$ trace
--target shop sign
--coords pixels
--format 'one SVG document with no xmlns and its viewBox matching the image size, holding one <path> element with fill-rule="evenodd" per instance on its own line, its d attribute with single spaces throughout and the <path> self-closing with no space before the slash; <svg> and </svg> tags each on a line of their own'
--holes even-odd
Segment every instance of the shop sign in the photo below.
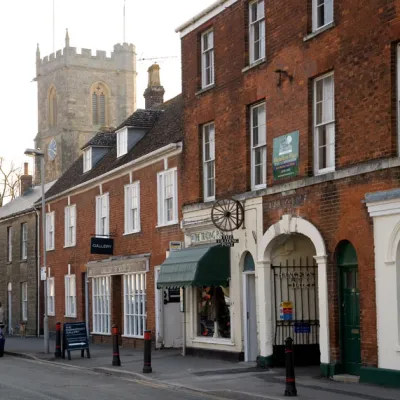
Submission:
<svg viewBox="0 0 400 400">
<path fill-rule="evenodd" d="M 108 238 L 92 237 L 91 240 L 91 254 L 99 254 L 112 255 L 113 253 L 113 239 Z"/>
<path fill-rule="evenodd" d="M 63 344 L 62 348 L 63 354 L 63 358 L 65 358 L 65 350 L 68 354 L 68 360 L 71 360 L 70 352 L 76 350 L 81 350 L 83 355 L 83 351 L 86 350 L 87 352 L 87 357 L 90 358 L 89 345 L 87 333 L 86 326 L 85 322 L 79 322 L 75 323 L 63 323 Z"/>
<path fill-rule="evenodd" d="M 170 252 L 175 251 L 181 250 L 183 247 L 183 246 L 182 242 L 178 241 L 170 241 L 169 250 Z"/>
<path fill-rule="evenodd" d="M 234 247 L 235 242 L 236 243 L 239 243 L 239 239 L 234 239 L 233 235 L 231 234 L 222 234 L 220 239 L 217 239 L 217 243 L 221 244 L 221 246 L 228 247 Z"/>
<path fill-rule="evenodd" d="M 294 323 L 294 329 L 295 333 L 310 333 L 311 331 L 310 322 L 298 321 Z"/>
<path fill-rule="evenodd" d="M 281 302 L 280 305 L 280 319 L 286 321 L 291 321 L 293 318 L 293 306 L 292 302 Z"/>
<path fill-rule="evenodd" d="M 100 265 L 87 265 L 88 277 L 95 277 L 107 275 L 116 275 L 127 274 L 132 273 L 143 272 L 147 271 L 147 260 L 136 260 L 128 262 L 122 263 L 115 260 L 115 264 L 109 261 L 104 265 L 98 264 Z"/>
<path fill-rule="evenodd" d="M 315 286 L 314 272 L 308 271 L 303 272 L 281 272 L 277 275 L 282 279 L 288 279 L 288 286 L 293 289 L 305 289 L 310 288 Z"/>
<path fill-rule="evenodd" d="M 217 230 L 214 230 L 210 231 L 206 231 L 202 232 L 194 233 L 190 235 L 192 245 L 193 244 L 198 244 L 206 242 L 215 242 L 219 239 L 221 238 L 221 231 Z"/>
<path fill-rule="evenodd" d="M 295 176 L 298 174 L 299 160 L 299 131 L 294 131 L 294 132 L 274 138 L 273 143 L 273 175 L 275 180 Z"/>
<path fill-rule="evenodd" d="M 41 272 L 41 281 L 46 281 L 47 277 L 46 271 L 46 267 L 42 267 L 40 268 Z"/>
</svg>

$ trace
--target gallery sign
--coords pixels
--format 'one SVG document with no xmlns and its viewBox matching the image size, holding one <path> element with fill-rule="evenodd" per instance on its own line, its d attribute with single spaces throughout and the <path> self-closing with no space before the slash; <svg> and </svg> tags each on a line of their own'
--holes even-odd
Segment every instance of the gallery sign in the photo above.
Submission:
<svg viewBox="0 0 400 400">
<path fill-rule="evenodd" d="M 210 231 L 205 231 L 196 233 L 192 233 L 190 236 L 191 242 L 193 244 L 197 244 L 211 242 L 217 242 L 218 239 L 221 239 L 222 233 L 221 235 L 221 231 L 217 230 L 214 230 Z"/>
<path fill-rule="evenodd" d="M 299 164 L 299 131 L 295 131 L 290 133 L 273 139 L 273 175 L 275 180 L 296 176 L 298 174 Z"/>
<path fill-rule="evenodd" d="M 91 254 L 98 254 L 113 255 L 113 247 L 114 243 L 113 239 L 108 238 L 92 237 L 91 240 Z"/>
</svg>

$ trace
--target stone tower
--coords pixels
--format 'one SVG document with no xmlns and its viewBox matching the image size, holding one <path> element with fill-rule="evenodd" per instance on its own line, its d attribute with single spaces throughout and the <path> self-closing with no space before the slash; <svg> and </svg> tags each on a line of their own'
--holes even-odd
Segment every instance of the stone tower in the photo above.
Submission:
<svg viewBox="0 0 400 400">
<path fill-rule="evenodd" d="M 110 57 L 106 57 L 106 51 L 98 51 L 93 56 L 90 49 L 82 49 L 79 54 L 75 47 L 70 47 L 70 38 L 67 30 L 64 49 L 58 51 L 41 59 L 38 45 L 36 56 L 36 80 L 38 84 L 38 133 L 35 139 L 35 147 L 45 151 L 45 178 L 46 182 L 56 179 L 67 170 L 80 154 L 81 147 L 88 141 L 103 127 L 115 127 L 124 120 L 136 110 L 136 57 L 134 45 L 126 43 L 115 45 Z M 35 183 L 40 182 L 40 159 L 35 166 Z"/>
</svg>

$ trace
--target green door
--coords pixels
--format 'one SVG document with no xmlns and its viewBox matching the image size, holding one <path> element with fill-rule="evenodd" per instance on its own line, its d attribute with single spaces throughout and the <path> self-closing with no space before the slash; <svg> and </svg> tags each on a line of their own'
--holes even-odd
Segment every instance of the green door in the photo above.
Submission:
<svg viewBox="0 0 400 400">
<path fill-rule="evenodd" d="M 361 362 L 360 321 L 360 300 L 358 280 L 358 268 L 356 252 L 353 246 L 348 241 L 341 246 L 338 256 L 338 263 L 340 275 L 341 307 L 341 343 L 344 372 L 353 375 L 358 375 Z"/>
</svg>

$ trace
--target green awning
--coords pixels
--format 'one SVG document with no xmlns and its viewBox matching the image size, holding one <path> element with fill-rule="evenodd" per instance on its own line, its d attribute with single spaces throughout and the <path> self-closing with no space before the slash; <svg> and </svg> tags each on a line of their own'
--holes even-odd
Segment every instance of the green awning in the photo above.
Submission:
<svg viewBox="0 0 400 400">
<path fill-rule="evenodd" d="M 172 288 L 193 286 L 197 287 L 208 286 L 220 286 L 227 287 L 230 276 L 230 248 L 214 244 L 205 246 L 198 246 L 171 252 L 169 256 L 161 266 L 157 286 L 158 289 L 165 288 Z"/>
</svg>

